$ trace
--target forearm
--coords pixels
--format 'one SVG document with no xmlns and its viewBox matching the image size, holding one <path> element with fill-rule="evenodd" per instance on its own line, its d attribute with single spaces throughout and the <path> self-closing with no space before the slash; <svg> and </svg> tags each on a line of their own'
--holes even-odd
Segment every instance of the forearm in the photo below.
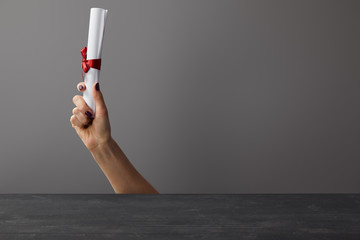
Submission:
<svg viewBox="0 0 360 240">
<path fill-rule="evenodd" d="M 158 193 L 156 189 L 138 172 L 128 159 L 116 142 L 111 138 L 108 142 L 98 146 L 91 151 L 92 155 L 108 179 L 113 188 L 116 193 L 146 193 L 153 194 Z"/>
</svg>

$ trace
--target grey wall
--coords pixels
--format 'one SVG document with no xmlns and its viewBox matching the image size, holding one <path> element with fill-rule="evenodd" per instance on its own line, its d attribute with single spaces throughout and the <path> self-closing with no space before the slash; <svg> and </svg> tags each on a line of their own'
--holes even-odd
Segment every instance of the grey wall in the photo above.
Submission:
<svg viewBox="0 0 360 240">
<path fill-rule="evenodd" d="M 77 93 L 76 84 L 81 81 L 80 67 L 81 61 L 80 49 L 86 44 L 90 6 L 108 8 L 109 14 L 104 41 L 101 86 L 109 110 L 113 136 L 139 171 L 162 193 L 249 193 L 360 192 L 360 92 L 360 1 L 290 1 L 286 0 L 240 1 L 179 0 L 125 1 L 46 1 L 34 0 L 12 1 L 0 1 L 0 152 L 0 193 L 113 193 L 112 188 L 72 128 L 69 119 L 73 108 L 72 97 Z"/>
</svg>

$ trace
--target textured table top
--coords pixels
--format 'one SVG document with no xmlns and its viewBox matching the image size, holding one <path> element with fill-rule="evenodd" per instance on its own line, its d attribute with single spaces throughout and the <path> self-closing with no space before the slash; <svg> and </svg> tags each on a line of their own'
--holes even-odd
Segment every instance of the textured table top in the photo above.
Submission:
<svg viewBox="0 0 360 240">
<path fill-rule="evenodd" d="M 0 194 L 0 239 L 154 239 L 288 239 L 354 239 L 360 240 L 360 194 L 237 194 L 205 195 L 187 194 L 133 195 L 99 194 Z"/>
</svg>

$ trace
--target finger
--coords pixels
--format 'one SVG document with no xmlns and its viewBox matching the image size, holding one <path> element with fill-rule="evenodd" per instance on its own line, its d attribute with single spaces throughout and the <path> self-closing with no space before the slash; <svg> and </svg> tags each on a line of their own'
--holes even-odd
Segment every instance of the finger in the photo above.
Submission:
<svg viewBox="0 0 360 240">
<path fill-rule="evenodd" d="M 89 112 L 91 115 L 89 116 L 93 116 L 92 115 L 92 111 L 86 103 L 82 96 L 76 95 L 75 97 L 74 95 L 73 102 L 80 111 L 81 112 L 85 114 L 87 112 Z"/>
<path fill-rule="evenodd" d="M 72 127 L 76 128 L 77 127 L 81 128 L 83 125 L 76 117 L 75 115 L 72 115 L 70 119 L 70 121 L 72 125 Z"/>
<path fill-rule="evenodd" d="M 83 82 L 81 82 L 77 84 L 77 87 L 78 91 L 82 92 L 85 91 L 86 87 L 85 83 Z"/>
<path fill-rule="evenodd" d="M 95 103 L 96 115 L 101 116 L 106 115 L 107 113 L 107 107 L 106 107 L 104 99 L 101 90 L 100 92 L 100 88 L 99 83 L 95 83 L 93 86 L 92 92 Z"/>
<path fill-rule="evenodd" d="M 85 111 L 85 113 L 81 112 L 79 108 L 77 107 L 75 108 L 74 108 L 72 112 L 80 122 L 81 123 L 84 125 L 88 125 L 91 121 L 92 120 L 92 116 L 90 112 L 89 111 Z"/>
</svg>

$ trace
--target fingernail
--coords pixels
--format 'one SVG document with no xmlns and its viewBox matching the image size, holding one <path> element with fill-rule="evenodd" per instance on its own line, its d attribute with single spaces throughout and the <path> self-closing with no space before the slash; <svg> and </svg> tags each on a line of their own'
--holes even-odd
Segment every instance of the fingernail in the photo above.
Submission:
<svg viewBox="0 0 360 240">
<path fill-rule="evenodd" d="M 96 83 L 96 87 L 95 85 L 97 91 L 100 91 L 100 88 L 99 83 Z"/>
<path fill-rule="evenodd" d="M 80 92 L 83 88 L 84 88 L 81 84 L 79 87 Z"/>
<path fill-rule="evenodd" d="M 90 120 L 92 118 L 92 114 L 88 111 L 86 111 L 85 114 Z"/>
</svg>

